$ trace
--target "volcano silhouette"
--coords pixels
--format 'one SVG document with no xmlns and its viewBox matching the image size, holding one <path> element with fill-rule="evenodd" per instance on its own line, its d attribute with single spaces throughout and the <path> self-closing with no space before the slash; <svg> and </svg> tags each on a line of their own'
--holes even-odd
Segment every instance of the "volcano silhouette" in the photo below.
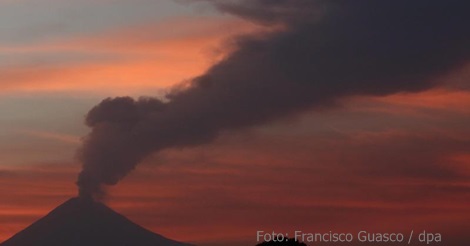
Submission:
<svg viewBox="0 0 470 246">
<path fill-rule="evenodd" d="M 48 214 L 6 241 L 0 244 L 0 246 L 190 246 L 190 244 L 182 243 L 171 240 L 145 229 L 112 210 L 103 204 L 88 199 L 76 198 L 72 198 L 56 208 Z"/>
</svg>

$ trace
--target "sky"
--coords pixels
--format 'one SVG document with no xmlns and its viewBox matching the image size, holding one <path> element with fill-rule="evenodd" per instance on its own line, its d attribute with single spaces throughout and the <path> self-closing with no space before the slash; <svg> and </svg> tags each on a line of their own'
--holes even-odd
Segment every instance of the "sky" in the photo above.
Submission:
<svg viewBox="0 0 470 246">
<path fill-rule="evenodd" d="M 467 56 L 460 68 L 432 77 L 433 85 L 409 89 L 385 89 L 375 93 L 344 93 L 331 104 L 324 104 L 241 129 L 223 128 L 212 140 L 195 145 L 178 145 L 150 154 L 117 185 L 105 188 L 107 195 L 103 202 L 140 225 L 173 239 L 207 246 L 228 245 L 255 245 L 256 231 L 332 231 L 355 232 L 361 230 L 389 232 L 426 231 L 443 234 L 446 245 L 466 245 L 470 223 L 470 68 Z M 77 193 L 76 180 L 82 166 L 76 152 L 90 128 L 85 125 L 86 113 L 104 98 L 120 96 L 151 96 L 163 98 L 165 94 L 185 86 L 197 75 L 216 73 L 210 68 L 235 52 L 239 36 L 273 32 L 296 25 L 299 20 L 282 19 L 287 26 L 277 26 L 268 14 L 255 15 L 246 10 L 215 5 L 210 1 L 92 0 L 0 0 L 0 241 L 7 239 Z"/>
</svg>

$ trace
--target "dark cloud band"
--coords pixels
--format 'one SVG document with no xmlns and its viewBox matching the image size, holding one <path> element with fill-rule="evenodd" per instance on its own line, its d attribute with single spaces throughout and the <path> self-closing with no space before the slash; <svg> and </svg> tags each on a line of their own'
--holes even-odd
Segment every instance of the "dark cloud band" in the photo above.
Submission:
<svg viewBox="0 0 470 246">
<path fill-rule="evenodd" d="M 468 63 L 470 34 L 467 28 L 470 18 L 467 12 L 470 6 L 467 1 L 400 0 L 380 1 L 369 0 L 349 1 L 334 0 L 324 1 L 298 0 L 251 0 L 247 1 L 209 1 L 222 11 L 266 25 L 282 25 L 280 31 L 264 35 L 237 37 L 237 49 L 224 60 L 210 68 L 205 74 L 193 79 L 189 88 L 174 91 L 168 95 L 165 102 L 155 98 L 143 98 L 136 100 L 127 97 L 106 99 L 89 112 L 86 122 L 93 130 L 86 138 L 80 152 L 83 169 L 79 176 L 78 183 L 82 195 L 100 195 L 102 185 L 114 185 L 149 154 L 167 148 L 193 146 L 210 142 L 222 131 L 239 129 L 261 124 L 317 107 L 325 107 L 344 97 L 358 95 L 386 95 L 391 93 L 420 91 L 437 86 L 437 78 Z"/>
</svg>

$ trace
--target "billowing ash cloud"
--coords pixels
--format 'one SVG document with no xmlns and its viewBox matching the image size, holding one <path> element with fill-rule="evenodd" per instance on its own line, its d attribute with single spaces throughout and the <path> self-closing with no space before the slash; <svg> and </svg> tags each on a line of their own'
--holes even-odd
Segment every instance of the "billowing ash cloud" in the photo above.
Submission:
<svg viewBox="0 0 470 246">
<path fill-rule="evenodd" d="M 467 62 L 469 57 L 470 33 L 468 29 L 470 1 L 402 0 L 324 0 L 274 0 L 210 1 L 221 11 L 266 25 L 282 26 L 278 32 L 263 35 L 239 37 L 236 42 L 237 50 L 201 76 L 193 79 L 189 88 L 178 90 L 169 94 L 164 102 L 155 98 L 141 98 L 137 100 L 126 97 L 106 99 L 90 111 L 85 122 L 92 130 L 85 140 L 79 156 L 84 165 L 78 180 L 81 195 L 99 195 L 102 185 L 114 185 L 148 155 L 163 149 L 177 147 L 188 147 L 210 142 L 222 131 L 239 129 L 261 124 L 317 107 L 327 106 L 344 97 L 356 95 L 384 95 L 392 93 L 420 91 L 436 86 L 436 77 L 445 74 Z"/>
</svg>

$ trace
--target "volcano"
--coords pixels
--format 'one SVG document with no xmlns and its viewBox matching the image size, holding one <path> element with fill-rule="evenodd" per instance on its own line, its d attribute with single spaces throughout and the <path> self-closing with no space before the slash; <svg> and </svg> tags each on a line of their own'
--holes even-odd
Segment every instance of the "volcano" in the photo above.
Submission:
<svg viewBox="0 0 470 246">
<path fill-rule="evenodd" d="M 114 211 L 102 203 L 94 201 L 90 199 L 76 198 L 72 198 L 59 206 L 42 218 L 4 242 L 0 244 L 0 246 L 190 246 L 190 244 L 183 243 L 171 240 L 150 231 L 134 223 L 128 219 Z"/>
</svg>

